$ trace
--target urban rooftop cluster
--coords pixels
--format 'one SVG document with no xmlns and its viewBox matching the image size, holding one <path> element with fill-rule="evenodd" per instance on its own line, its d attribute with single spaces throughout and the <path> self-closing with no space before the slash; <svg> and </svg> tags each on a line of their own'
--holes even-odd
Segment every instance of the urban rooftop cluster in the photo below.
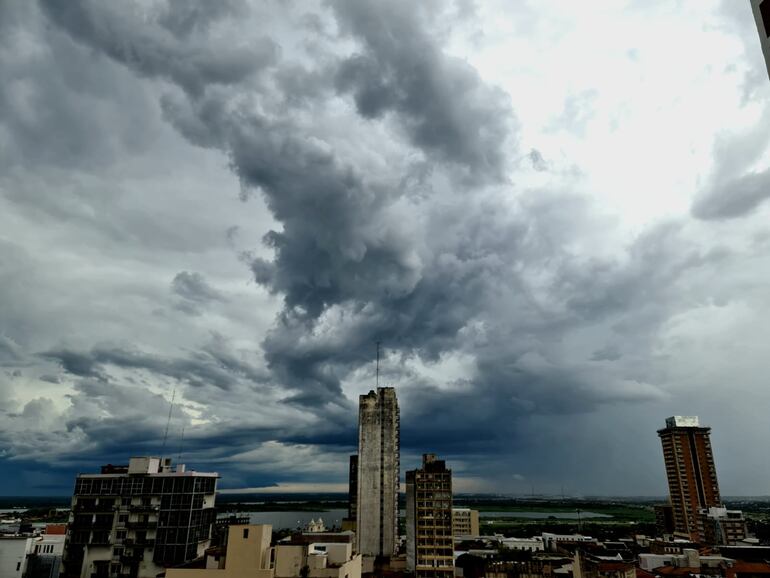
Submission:
<svg viewBox="0 0 770 578">
<path fill-rule="evenodd" d="M 545 532 L 525 538 L 481 534 L 478 510 L 453 507 L 452 472 L 434 453 L 424 453 L 420 468 L 406 472 L 405 532 L 399 532 L 400 443 L 400 414 L 395 388 L 379 387 L 359 399 L 358 453 L 350 457 L 348 513 L 339 528 L 327 529 L 321 520 L 312 522 L 302 531 L 274 540 L 272 526 L 251 524 L 248 518 L 217 517 L 215 505 L 218 474 L 187 470 L 183 464 L 173 465 L 170 458 L 133 457 L 126 466 L 105 465 L 99 473 L 78 474 L 67 525 L 50 525 L 44 534 L 30 537 L 20 575 L 26 578 L 146 578 L 164 576 L 171 578 L 359 578 L 369 576 L 432 578 L 643 578 L 674 576 L 717 576 L 729 578 L 770 578 L 770 547 L 749 535 L 742 511 L 726 509 L 721 500 L 709 428 L 701 426 L 697 417 L 670 416 L 659 431 L 670 495 L 669 503 L 655 505 L 656 536 L 633 533 L 617 540 L 601 540 L 587 535 Z"/>
</svg>

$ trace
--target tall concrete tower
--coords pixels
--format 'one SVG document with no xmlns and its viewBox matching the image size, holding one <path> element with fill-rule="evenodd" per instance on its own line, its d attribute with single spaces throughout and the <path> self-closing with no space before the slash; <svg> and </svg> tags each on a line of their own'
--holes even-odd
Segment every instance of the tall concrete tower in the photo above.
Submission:
<svg viewBox="0 0 770 578">
<path fill-rule="evenodd" d="M 359 435 L 357 501 L 357 540 L 358 552 L 365 556 L 378 556 L 389 558 L 394 554 L 397 545 L 399 480 L 400 476 L 400 416 L 395 391 L 392 387 L 378 387 L 376 391 L 360 396 L 359 409 Z"/>
<path fill-rule="evenodd" d="M 658 431 L 662 444 L 673 514 L 674 529 L 676 533 L 688 535 L 692 539 L 696 541 L 700 540 L 702 531 L 699 525 L 699 514 L 701 509 L 721 506 L 720 496 L 714 460 L 710 442 L 710 428 L 700 426 L 697 417 L 674 416 L 666 419 L 666 427 Z"/>
</svg>

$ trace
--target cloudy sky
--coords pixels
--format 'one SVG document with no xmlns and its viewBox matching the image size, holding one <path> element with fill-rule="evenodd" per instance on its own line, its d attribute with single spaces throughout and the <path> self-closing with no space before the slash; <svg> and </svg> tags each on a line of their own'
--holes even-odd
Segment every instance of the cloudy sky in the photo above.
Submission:
<svg viewBox="0 0 770 578">
<path fill-rule="evenodd" d="M 76 473 L 139 454 L 179 454 L 194 468 L 221 472 L 221 488 L 345 489 L 348 454 L 355 451 L 358 395 L 374 387 L 375 342 L 383 342 L 382 384 L 396 386 L 402 411 L 402 465 L 412 468 L 423 451 L 435 451 L 450 461 L 459 491 L 558 492 L 587 495 L 663 495 L 666 490 L 657 430 L 669 414 L 698 415 L 710 427 L 723 494 L 770 494 L 770 463 L 765 456 L 770 369 L 770 86 L 748 2 L 729 0 L 524 0 L 388 1 L 0 0 L 0 494 L 67 494 Z M 172 394 L 176 399 L 165 448 L 163 442 Z"/>
</svg>

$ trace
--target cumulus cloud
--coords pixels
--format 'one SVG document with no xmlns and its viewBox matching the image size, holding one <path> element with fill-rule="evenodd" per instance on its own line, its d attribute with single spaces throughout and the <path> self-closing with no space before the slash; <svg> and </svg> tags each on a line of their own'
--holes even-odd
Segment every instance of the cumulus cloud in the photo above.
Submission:
<svg viewBox="0 0 770 578">
<path fill-rule="evenodd" d="M 337 73 L 336 82 L 339 91 L 353 93 L 358 112 L 364 117 L 375 119 L 392 112 L 396 121 L 406 132 L 410 141 L 427 155 L 463 167 L 476 180 L 506 179 L 505 158 L 514 152 L 515 138 L 505 143 L 516 123 L 507 96 L 503 91 L 483 82 L 475 69 L 460 59 L 447 56 L 435 39 L 426 29 L 426 23 L 433 15 L 428 4 L 417 8 L 407 2 L 376 3 L 341 0 L 333 4 L 341 28 L 361 41 L 363 50 L 342 62 Z"/>
<path fill-rule="evenodd" d="M 327 485 L 345 480 L 346 455 L 355 449 L 356 398 L 373 384 L 374 343 L 383 342 L 382 381 L 397 386 L 401 404 L 405 465 L 428 449 L 441 452 L 473 488 L 479 469 L 500 468 L 483 488 L 504 490 L 573 473 L 583 488 L 629 482 L 621 467 L 596 480 L 597 464 L 649 429 L 651 440 L 636 463 L 641 471 L 658 456 L 651 417 L 688 398 L 682 362 L 693 351 L 714 303 L 747 303 L 761 311 L 765 267 L 752 267 L 753 275 L 735 274 L 748 262 L 763 262 L 762 235 L 710 234 L 710 220 L 752 215 L 769 189 L 761 159 L 767 136 L 757 129 L 716 144 L 714 172 L 691 208 L 694 221 L 684 214 L 628 230 L 593 196 L 591 175 L 574 169 L 563 138 L 589 143 L 595 126 L 623 118 L 623 107 L 606 114 L 600 88 L 570 87 L 532 127 L 514 103 L 531 112 L 533 105 L 489 78 L 491 67 L 462 53 L 467 33 L 482 53 L 494 39 L 475 30 L 486 16 L 483 6 L 444 13 L 437 4 L 338 0 L 320 5 L 166 0 L 110 5 L 94 0 L 3 3 L 0 24 L 4 75 L 0 98 L 0 163 L 11 168 L 0 180 L 0 224 L 12 232 L 0 240 L 0 366 L 22 374 L 0 385 L 9 420 L 0 432 L 7 459 L 31 477 L 45 461 L 63 486 L 73 469 L 126 458 L 126 453 L 159 453 L 172 390 L 178 392 L 172 438 L 185 426 L 186 451 L 197 466 L 222 470 L 226 487 L 304 487 L 310 476 Z M 635 475 L 636 491 L 655 491 L 661 480 Z M 496 78 L 528 68 L 512 53 L 512 65 Z M 643 66 L 647 52 L 640 46 L 633 66 Z M 41 238 L 24 234 L 34 223 Z M 533 30 L 544 23 L 532 15 Z"/>
</svg>

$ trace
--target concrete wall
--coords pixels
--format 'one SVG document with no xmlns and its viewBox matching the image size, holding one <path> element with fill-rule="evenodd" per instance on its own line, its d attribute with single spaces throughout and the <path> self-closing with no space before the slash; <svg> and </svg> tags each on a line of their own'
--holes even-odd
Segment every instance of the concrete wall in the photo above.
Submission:
<svg viewBox="0 0 770 578">
<path fill-rule="evenodd" d="M 229 527 L 228 532 L 227 550 L 224 568 L 184 569 L 175 569 L 171 568 L 165 571 L 168 578 L 273 578 L 275 572 L 270 568 L 271 562 L 270 555 L 271 551 L 270 544 L 272 533 L 271 525 L 234 525 Z"/>
<path fill-rule="evenodd" d="M 291 578 L 299 575 L 301 568 L 306 564 L 305 555 L 306 547 L 303 545 L 291 545 L 279 544 L 275 546 L 275 568 L 274 570 L 276 578 Z"/>
<path fill-rule="evenodd" d="M 327 548 L 325 556 L 315 549 L 316 545 L 296 545 L 278 544 L 275 548 L 275 578 L 298 578 L 302 569 L 306 564 L 309 568 L 308 578 L 360 578 L 362 573 L 362 557 L 358 555 L 353 556 L 350 544 L 336 543 L 338 544 L 322 544 Z"/>
</svg>

